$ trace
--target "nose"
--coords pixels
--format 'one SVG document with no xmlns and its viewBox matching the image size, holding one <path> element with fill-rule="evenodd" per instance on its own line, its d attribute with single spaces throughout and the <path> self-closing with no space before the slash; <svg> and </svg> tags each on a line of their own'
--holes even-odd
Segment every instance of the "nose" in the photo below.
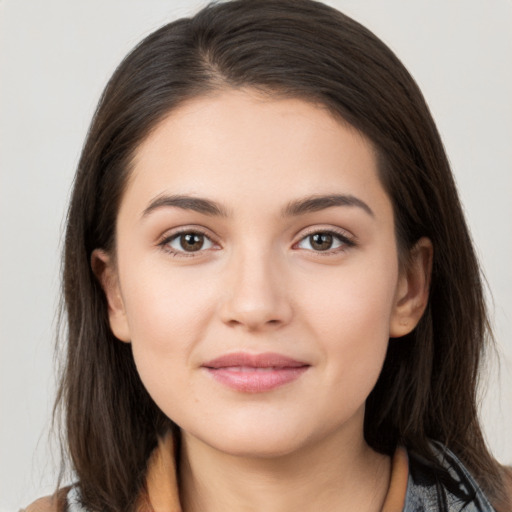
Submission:
<svg viewBox="0 0 512 512">
<path fill-rule="evenodd" d="M 238 258 L 227 272 L 230 272 L 229 288 L 225 290 L 224 300 L 220 306 L 220 315 L 223 322 L 230 326 L 243 328 L 249 331 L 255 331 L 279 328 L 289 323 L 293 315 L 293 310 L 289 295 L 289 288 L 286 283 L 285 272 L 280 269 L 276 258 L 266 257 L 254 253 Z"/>
</svg>

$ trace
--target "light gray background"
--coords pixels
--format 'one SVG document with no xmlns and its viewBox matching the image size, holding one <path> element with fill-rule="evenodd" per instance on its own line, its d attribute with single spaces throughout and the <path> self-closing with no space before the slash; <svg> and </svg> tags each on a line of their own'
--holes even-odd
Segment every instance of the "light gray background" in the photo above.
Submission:
<svg viewBox="0 0 512 512">
<path fill-rule="evenodd" d="M 54 372 L 52 359 L 61 234 L 68 193 L 87 127 L 103 86 L 119 61 L 141 38 L 169 20 L 195 12 L 205 2 L 181 0 L 0 0 L 0 426 L 0 510 L 12 510 L 51 490 L 56 476 L 52 459 L 58 452 L 47 444 L 49 419 L 54 392 Z M 500 377 L 497 362 L 490 362 L 488 391 L 481 412 L 490 446 L 500 461 L 512 464 L 512 134 L 512 0 L 333 0 L 328 2 L 365 24 L 391 46 L 419 82 L 436 119 L 452 163 L 469 222 L 494 298 L 495 329 L 502 361 Z"/>
</svg>

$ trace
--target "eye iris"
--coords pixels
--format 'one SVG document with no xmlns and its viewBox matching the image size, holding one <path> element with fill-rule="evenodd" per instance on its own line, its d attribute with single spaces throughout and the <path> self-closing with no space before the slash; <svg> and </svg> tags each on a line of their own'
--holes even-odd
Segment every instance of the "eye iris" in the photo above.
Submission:
<svg viewBox="0 0 512 512">
<path fill-rule="evenodd" d="M 310 241 L 312 248 L 321 251 L 329 250 L 332 246 L 333 240 L 333 236 L 328 233 L 317 233 L 310 236 Z"/>
<path fill-rule="evenodd" d="M 184 250 L 190 252 L 196 251 L 201 249 L 204 244 L 204 235 L 199 234 L 195 233 L 188 233 L 181 236 L 181 245 Z"/>
</svg>

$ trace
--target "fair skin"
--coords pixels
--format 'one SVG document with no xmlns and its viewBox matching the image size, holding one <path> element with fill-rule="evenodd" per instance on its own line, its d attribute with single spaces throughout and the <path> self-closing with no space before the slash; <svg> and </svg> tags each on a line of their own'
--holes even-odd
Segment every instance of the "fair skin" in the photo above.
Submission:
<svg viewBox="0 0 512 512">
<path fill-rule="evenodd" d="M 138 148 L 117 219 L 115 257 L 101 250 L 94 251 L 92 265 L 107 294 L 111 329 L 122 342 L 131 343 L 139 375 L 158 407 L 182 429 L 181 495 L 185 512 L 324 510 L 380 511 L 389 484 L 390 460 L 368 447 L 363 437 L 364 403 L 379 376 L 390 337 L 399 337 L 414 329 L 427 303 L 432 248 L 428 240 L 420 239 L 405 270 L 399 267 L 392 205 L 378 177 L 375 154 L 369 142 L 358 132 L 334 119 L 325 109 L 298 99 L 268 98 L 250 90 L 226 90 L 187 102 L 169 114 Z"/>
</svg>

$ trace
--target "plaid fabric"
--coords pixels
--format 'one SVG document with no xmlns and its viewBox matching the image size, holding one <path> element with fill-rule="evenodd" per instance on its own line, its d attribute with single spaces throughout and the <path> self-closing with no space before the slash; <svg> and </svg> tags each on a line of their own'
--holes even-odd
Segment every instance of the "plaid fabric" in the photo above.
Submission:
<svg viewBox="0 0 512 512">
<path fill-rule="evenodd" d="M 438 443 L 432 443 L 439 461 L 446 470 L 446 474 L 440 475 L 438 470 L 428 461 L 409 451 L 409 476 L 405 504 L 403 512 L 496 512 L 478 485 L 458 458 L 449 450 Z"/>
</svg>

